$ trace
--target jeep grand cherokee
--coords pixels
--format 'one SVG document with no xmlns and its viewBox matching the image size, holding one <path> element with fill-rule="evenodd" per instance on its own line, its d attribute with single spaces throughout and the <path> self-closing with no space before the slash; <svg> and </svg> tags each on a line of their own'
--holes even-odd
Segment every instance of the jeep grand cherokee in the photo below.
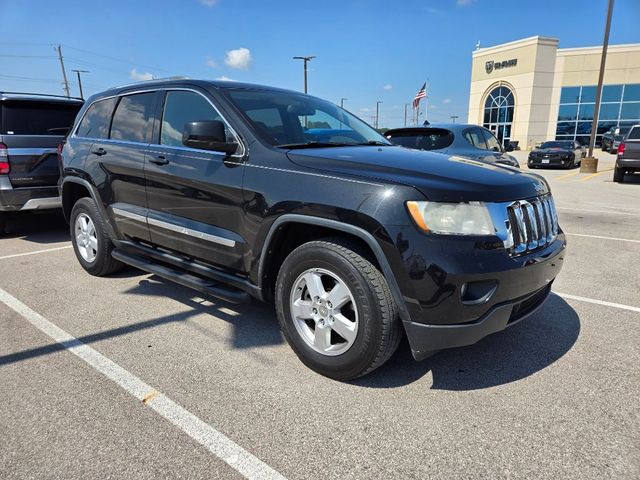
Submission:
<svg viewBox="0 0 640 480">
<path fill-rule="evenodd" d="M 125 263 L 231 302 L 246 302 L 252 297 L 274 303 L 285 339 L 305 364 L 323 375 L 342 380 L 362 376 L 386 362 L 405 333 L 415 358 L 422 359 L 443 348 L 468 345 L 521 320 L 544 302 L 563 262 L 565 242 L 548 185 L 540 176 L 503 166 L 393 146 L 366 123 L 330 102 L 295 92 L 248 84 L 187 80 L 169 80 L 119 87 L 89 98 L 62 150 L 63 176 L 61 184 L 63 211 L 69 221 L 76 258 L 90 275 L 108 275 Z"/>
</svg>

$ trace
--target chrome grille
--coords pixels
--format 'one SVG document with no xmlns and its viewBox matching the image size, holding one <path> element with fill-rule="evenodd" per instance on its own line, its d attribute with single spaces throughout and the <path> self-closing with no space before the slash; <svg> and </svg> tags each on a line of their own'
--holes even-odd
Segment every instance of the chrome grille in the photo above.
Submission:
<svg viewBox="0 0 640 480">
<path fill-rule="evenodd" d="M 509 237 L 505 243 L 514 254 L 520 254 L 538 249 L 550 243 L 558 235 L 558 220 L 555 205 L 551 195 L 546 195 L 529 201 L 525 200 L 513 202 L 507 206 L 508 223 L 507 230 Z"/>
</svg>

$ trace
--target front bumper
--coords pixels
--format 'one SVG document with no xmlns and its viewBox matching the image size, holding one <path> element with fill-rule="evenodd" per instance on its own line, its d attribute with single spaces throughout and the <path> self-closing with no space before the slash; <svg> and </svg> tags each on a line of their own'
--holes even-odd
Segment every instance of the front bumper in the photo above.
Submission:
<svg viewBox="0 0 640 480">
<path fill-rule="evenodd" d="M 529 167 L 564 167 L 568 166 L 571 162 L 571 158 L 549 158 L 549 159 L 529 157 L 527 163 Z M 547 163 L 543 163 L 543 160 L 548 161 Z"/>
</svg>

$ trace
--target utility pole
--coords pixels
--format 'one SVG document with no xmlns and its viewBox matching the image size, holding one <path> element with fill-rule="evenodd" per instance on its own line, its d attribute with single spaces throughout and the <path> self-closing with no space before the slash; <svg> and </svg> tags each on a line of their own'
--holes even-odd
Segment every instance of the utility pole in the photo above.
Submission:
<svg viewBox="0 0 640 480">
<path fill-rule="evenodd" d="M 377 101 L 376 104 L 376 113 L 375 128 L 378 129 L 379 127 L 379 105 L 384 102 L 380 101 Z"/>
<path fill-rule="evenodd" d="M 315 56 L 294 56 L 293 59 L 303 60 L 304 66 L 304 93 L 307 93 L 308 91 L 307 74 L 308 70 L 307 66 L 308 62 L 317 57 Z"/>
<path fill-rule="evenodd" d="M 61 66 L 63 77 L 63 83 L 67 98 L 68 97 L 70 97 L 70 92 L 69 85 L 65 69 L 62 53 L 61 49 L 61 45 L 58 45 L 54 48 L 57 50 L 59 59 Z"/>
<path fill-rule="evenodd" d="M 608 7 L 602 51 L 599 75 L 598 84 L 596 92 L 594 114 L 591 128 L 591 132 L 588 155 L 580 164 L 580 172 L 585 173 L 593 173 L 597 172 L 598 160 L 592 156 L 596 137 L 603 82 L 605 68 L 609 37 L 614 0 L 608 0 Z"/>
<path fill-rule="evenodd" d="M 452 121 L 452 123 L 456 123 L 456 119 L 460 117 L 457 115 L 451 115 L 450 117 Z"/>
<path fill-rule="evenodd" d="M 409 104 L 404 104 L 404 127 L 408 126 L 407 125 L 407 109 Z"/>
<path fill-rule="evenodd" d="M 344 101 L 349 99 L 347 98 L 341 98 L 341 100 L 340 104 L 341 108 L 344 108 Z"/>
<path fill-rule="evenodd" d="M 74 69 L 73 72 L 76 72 L 78 81 L 80 96 L 80 98 L 84 100 L 84 98 L 81 80 L 81 73 L 89 73 L 89 71 L 85 70 L 80 70 Z"/>
</svg>

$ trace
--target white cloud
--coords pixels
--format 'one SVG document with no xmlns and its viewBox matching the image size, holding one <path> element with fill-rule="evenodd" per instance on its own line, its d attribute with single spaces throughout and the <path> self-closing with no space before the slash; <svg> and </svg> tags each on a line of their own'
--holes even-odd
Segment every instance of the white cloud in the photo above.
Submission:
<svg viewBox="0 0 640 480">
<path fill-rule="evenodd" d="M 222 75 L 224 76 L 217 77 L 216 80 L 221 81 L 237 81 L 229 77 Z"/>
<path fill-rule="evenodd" d="M 148 72 L 138 72 L 135 68 L 131 70 L 129 74 L 131 79 L 138 81 L 144 81 L 151 80 L 154 78 L 152 74 Z"/>
<path fill-rule="evenodd" d="M 383 89 L 387 91 L 392 89 L 393 88 L 391 84 L 385 84 L 383 88 Z"/>
<path fill-rule="evenodd" d="M 250 50 L 246 48 L 237 48 L 239 49 L 230 50 L 225 53 L 225 64 L 235 69 L 248 70 L 253 60 Z"/>
<path fill-rule="evenodd" d="M 467 6 L 475 2 L 475 0 L 457 0 L 456 3 L 457 6 Z"/>
<path fill-rule="evenodd" d="M 211 7 L 215 6 L 218 2 L 220 0 L 199 0 L 201 4 L 207 7 Z"/>
<path fill-rule="evenodd" d="M 446 104 L 451 103 L 452 100 L 450 98 L 446 98 L 442 100 L 442 103 Z"/>
<path fill-rule="evenodd" d="M 205 63 L 208 67 L 213 68 L 217 68 L 217 63 L 214 59 L 210 57 L 206 57 Z"/>
</svg>

